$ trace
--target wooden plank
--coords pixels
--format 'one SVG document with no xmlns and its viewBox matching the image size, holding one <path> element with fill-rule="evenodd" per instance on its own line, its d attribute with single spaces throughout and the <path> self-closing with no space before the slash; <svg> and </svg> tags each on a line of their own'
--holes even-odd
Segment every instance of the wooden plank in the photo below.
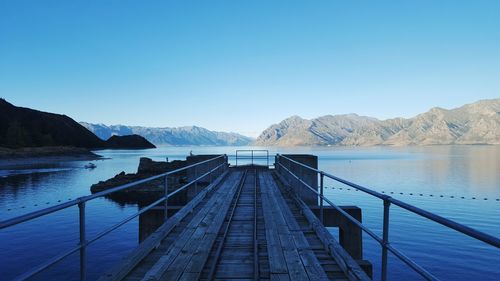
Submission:
<svg viewBox="0 0 500 281">
<path fill-rule="evenodd" d="M 311 226 L 330 254 L 335 260 L 339 266 L 350 280 L 371 280 L 355 261 L 340 245 L 319 220 L 305 203 L 292 192 L 288 186 L 287 188 L 290 196 L 306 218 Z M 286 181 L 278 174 L 276 174 L 282 183 Z"/>
<path fill-rule="evenodd" d="M 267 192 L 269 199 L 276 224 L 280 226 L 279 235 L 281 245 L 287 266 L 289 275 L 291 280 L 309 280 L 308 274 L 306 273 L 306 269 L 303 264 L 297 248 L 295 244 L 287 221 L 284 216 L 285 214 L 289 214 L 293 217 L 289 218 L 291 227 L 298 226 L 294 229 L 300 229 L 287 206 L 284 206 L 277 201 L 279 201 L 277 197 L 281 198 L 281 194 L 274 183 L 269 173 L 265 173 L 264 178 L 264 188 Z M 325 275 L 323 271 L 324 277 Z"/>
<path fill-rule="evenodd" d="M 271 277 L 274 274 L 280 274 L 278 273 L 286 274 L 288 271 L 282 249 L 278 234 L 278 232 L 275 228 L 273 217 L 272 208 L 267 195 L 268 189 L 263 185 L 265 181 L 262 173 L 259 174 L 259 179 L 261 182 L 260 188 L 261 190 L 261 198 L 264 221 L 269 262 Z M 281 275 L 277 275 L 277 277 L 281 278 Z"/>
<path fill-rule="evenodd" d="M 212 209 L 217 210 L 217 207 L 224 203 L 227 197 L 234 194 L 236 183 L 241 177 L 241 173 L 235 174 L 230 176 L 210 199 L 204 207 L 191 221 L 168 251 L 156 262 L 144 276 L 143 280 L 159 280 L 182 250 L 187 243 L 192 239 L 190 238 L 196 239 L 197 236 L 193 237 L 193 235 L 204 218 L 208 215 L 213 215 Z M 203 230 L 198 230 L 198 234 Z"/>
<path fill-rule="evenodd" d="M 215 274 L 214 278 L 217 279 L 230 279 L 234 280 L 247 279 L 253 279 L 253 263 L 249 264 L 243 264 L 240 266 L 232 264 L 218 264 L 217 267 L 217 271 Z"/>
<path fill-rule="evenodd" d="M 271 189 L 276 206 L 280 208 L 281 214 L 288 225 L 289 233 L 301 259 L 304 267 L 310 280 L 329 280 L 324 270 L 314 254 L 308 241 L 304 235 L 292 212 L 282 196 L 281 192 L 276 184 L 268 173 L 269 178 L 267 183 L 268 183 Z"/>
<path fill-rule="evenodd" d="M 198 275 L 194 273 L 184 273 L 179 280 L 180 281 L 193 281 L 198 280 Z"/>
<path fill-rule="evenodd" d="M 170 218 L 152 234 L 145 240 L 128 256 L 111 270 L 100 277 L 99 280 L 102 281 L 106 280 L 108 281 L 121 280 L 142 260 L 161 243 L 161 242 L 174 228 L 181 221 L 199 204 L 214 187 L 219 185 L 223 179 L 225 179 L 228 174 L 227 170 L 222 176 L 217 178 L 214 182 L 203 190 L 179 211 Z"/>
<path fill-rule="evenodd" d="M 220 206 L 215 205 L 212 209 L 210 215 L 205 217 L 206 221 L 204 220 L 198 227 L 195 232 L 190 238 L 188 242 L 184 246 L 180 253 L 178 254 L 165 271 L 157 273 L 161 277 L 155 280 L 177 280 L 181 276 L 184 271 L 186 264 L 190 259 L 199 245 L 204 241 L 205 235 L 209 227 L 208 223 L 212 221 L 216 215 L 224 211 L 218 207 Z"/>
<path fill-rule="evenodd" d="M 194 257 L 189 260 L 184 270 L 185 272 L 194 273 L 200 274 L 202 271 L 208 257 L 211 249 L 223 224 L 233 200 L 235 194 L 233 194 L 233 197 L 229 197 L 225 199 L 224 205 L 218 208 L 213 208 L 213 209 L 217 215 L 210 223 L 210 225 L 204 238 L 196 247 L 196 252 L 192 251 L 191 253 L 186 252 L 186 256 L 188 255 Z M 165 273 L 169 276 L 175 276 L 179 272 L 170 270 Z M 166 280 L 171 280 L 173 279 L 167 278 Z"/>
<path fill-rule="evenodd" d="M 293 239 L 289 233 L 287 234 L 280 234 L 280 240 L 282 244 L 283 251 L 289 272 L 290 280 L 294 281 L 295 280 L 299 281 L 304 280 L 310 280 L 305 270 L 304 266 L 297 250 L 293 241 Z"/>
<path fill-rule="evenodd" d="M 283 274 L 271 273 L 270 276 L 270 280 L 273 281 L 290 281 L 290 278 L 288 274 Z"/>
<path fill-rule="evenodd" d="M 279 242 L 287 268 L 290 280 L 309 280 L 301 261 L 296 247 L 294 243 L 287 225 L 276 203 L 273 190 L 269 180 L 269 174 L 265 173 L 261 176 L 262 181 L 261 186 L 263 202 L 266 201 L 267 208 L 270 208 L 270 220 L 274 222 L 274 226 L 276 227 L 278 232 Z"/>
</svg>

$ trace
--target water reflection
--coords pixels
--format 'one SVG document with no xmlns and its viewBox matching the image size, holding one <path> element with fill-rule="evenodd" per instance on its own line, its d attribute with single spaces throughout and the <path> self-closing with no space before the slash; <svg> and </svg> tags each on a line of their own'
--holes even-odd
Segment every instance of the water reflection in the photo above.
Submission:
<svg viewBox="0 0 500 281">
<path fill-rule="evenodd" d="M 153 209 L 144 213 L 139 216 L 139 226 L 138 233 L 139 243 L 143 242 L 146 238 L 150 236 L 157 228 L 163 224 L 165 217 L 163 209 Z M 168 214 L 171 215 L 173 214 Z"/>
</svg>

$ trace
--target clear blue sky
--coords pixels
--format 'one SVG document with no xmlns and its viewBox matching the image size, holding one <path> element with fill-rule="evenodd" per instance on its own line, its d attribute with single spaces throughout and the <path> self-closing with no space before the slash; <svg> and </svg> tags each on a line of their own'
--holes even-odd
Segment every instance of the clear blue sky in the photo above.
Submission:
<svg viewBox="0 0 500 281">
<path fill-rule="evenodd" d="M 450 108 L 481 99 L 500 97 L 500 1 L 415 0 L 381 1 L 125 1 L 16 1 L 0 0 L 0 96 L 17 105 L 66 114 L 79 121 L 151 126 L 199 125 L 214 130 L 234 131 L 254 136 L 271 124 L 293 115 L 311 118 L 328 114 L 356 113 L 384 119 L 399 116 L 410 117 L 436 106 Z"/>
</svg>

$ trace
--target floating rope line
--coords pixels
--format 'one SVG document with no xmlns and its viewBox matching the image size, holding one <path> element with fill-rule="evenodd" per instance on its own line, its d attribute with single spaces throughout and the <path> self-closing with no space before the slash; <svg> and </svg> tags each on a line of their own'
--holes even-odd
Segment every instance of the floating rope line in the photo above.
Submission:
<svg viewBox="0 0 500 281">
<path fill-rule="evenodd" d="M 380 193 L 385 194 L 395 194 L 412 196 L 427 197 L 445 198 L 460 199 L 478 200 L 489 201 L 487 200 L 500 202 L 500 198 L 490 199 L 485 197 L 481 198 L 477 197 L 470 197 L 450 195 L 439 195 L 419 193 L 409 192 L 406 193 L 402 192 L 394 192 L 392 191 L 388 192 L 384 191 L 380 191 Z M 30 207 L 36 207 L 46 205 L 50 205 L 52 202 L 46 202 L 44 203 L 39 203 L 31 205 L 24 205 L 20 207 L 14 208 L 8 208 L 7 211 L 14 211 L 18 210 L 25 209 L 29 206 Z M 360 191 L 357 189 L 353 188 L 331 187 L 325 186 L 325 189 L 331 189 L 352 191 Z M 53 201 L 53 203 L 60 203 L 65 200 L 56 200 L 58 201 Z M 68 197 L 67 201 L 71 201 L 73 199 Z"/>
<path fill-rule="evenodd" d="M 438 195 L 421 193 L 407 192 L 398 192 L 390 191 L 388 192 L 384 191 L 380 191 L 380 193 L 385 194 L 395 194 L 413 196 L 426 197 L 447 198 L 460 199 L 479 200 L 488 201 L 488 200 L 500 202 L 500 198 L 492 199 L 490 199 L 486 197 L 475 197 L 477 196 L 469 197 L 464 196 L 448 195 Z M 357 189 L 353 188 L 331 187 L 327 187 L 325 186 L 326 189 L 330 189 L 345 190 L 349 191 L 353 190 L 356 191 L 360 191 Z"/>
</svg>

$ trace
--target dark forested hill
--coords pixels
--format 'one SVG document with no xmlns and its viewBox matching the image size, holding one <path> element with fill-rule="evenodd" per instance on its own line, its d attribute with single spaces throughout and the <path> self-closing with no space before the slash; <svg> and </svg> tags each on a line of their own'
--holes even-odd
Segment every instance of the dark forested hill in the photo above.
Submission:
<svg viewBox="0 0 500 281">
<path fill-rule="evenodd" d="M 77 122 L 65 115 L 44 112 L 27 108 L 15 106 L 3 99 L 0 99 L 0 147 L 16 148 L 29 147 L 58 146 L 70 146 L 86 148 L 149 148 L 154 146 L 146 140 L 138 136 L 124 140 L 114 139 L 109 142 L 102 140 Z M 126 146 L 120 147 L 121 143 Z"/>
<path fill-rule="evenodd" d="M 15 148 L 22 147 L 61 146 L 72 146 L 90 148 L 103 147 L 105 143 L 92 133 L 69 117 L 65 115 L 56 114 L 15 106 L 9 103 L 5 99 L 0 99 L 0 146 Z"/>
</svg>

